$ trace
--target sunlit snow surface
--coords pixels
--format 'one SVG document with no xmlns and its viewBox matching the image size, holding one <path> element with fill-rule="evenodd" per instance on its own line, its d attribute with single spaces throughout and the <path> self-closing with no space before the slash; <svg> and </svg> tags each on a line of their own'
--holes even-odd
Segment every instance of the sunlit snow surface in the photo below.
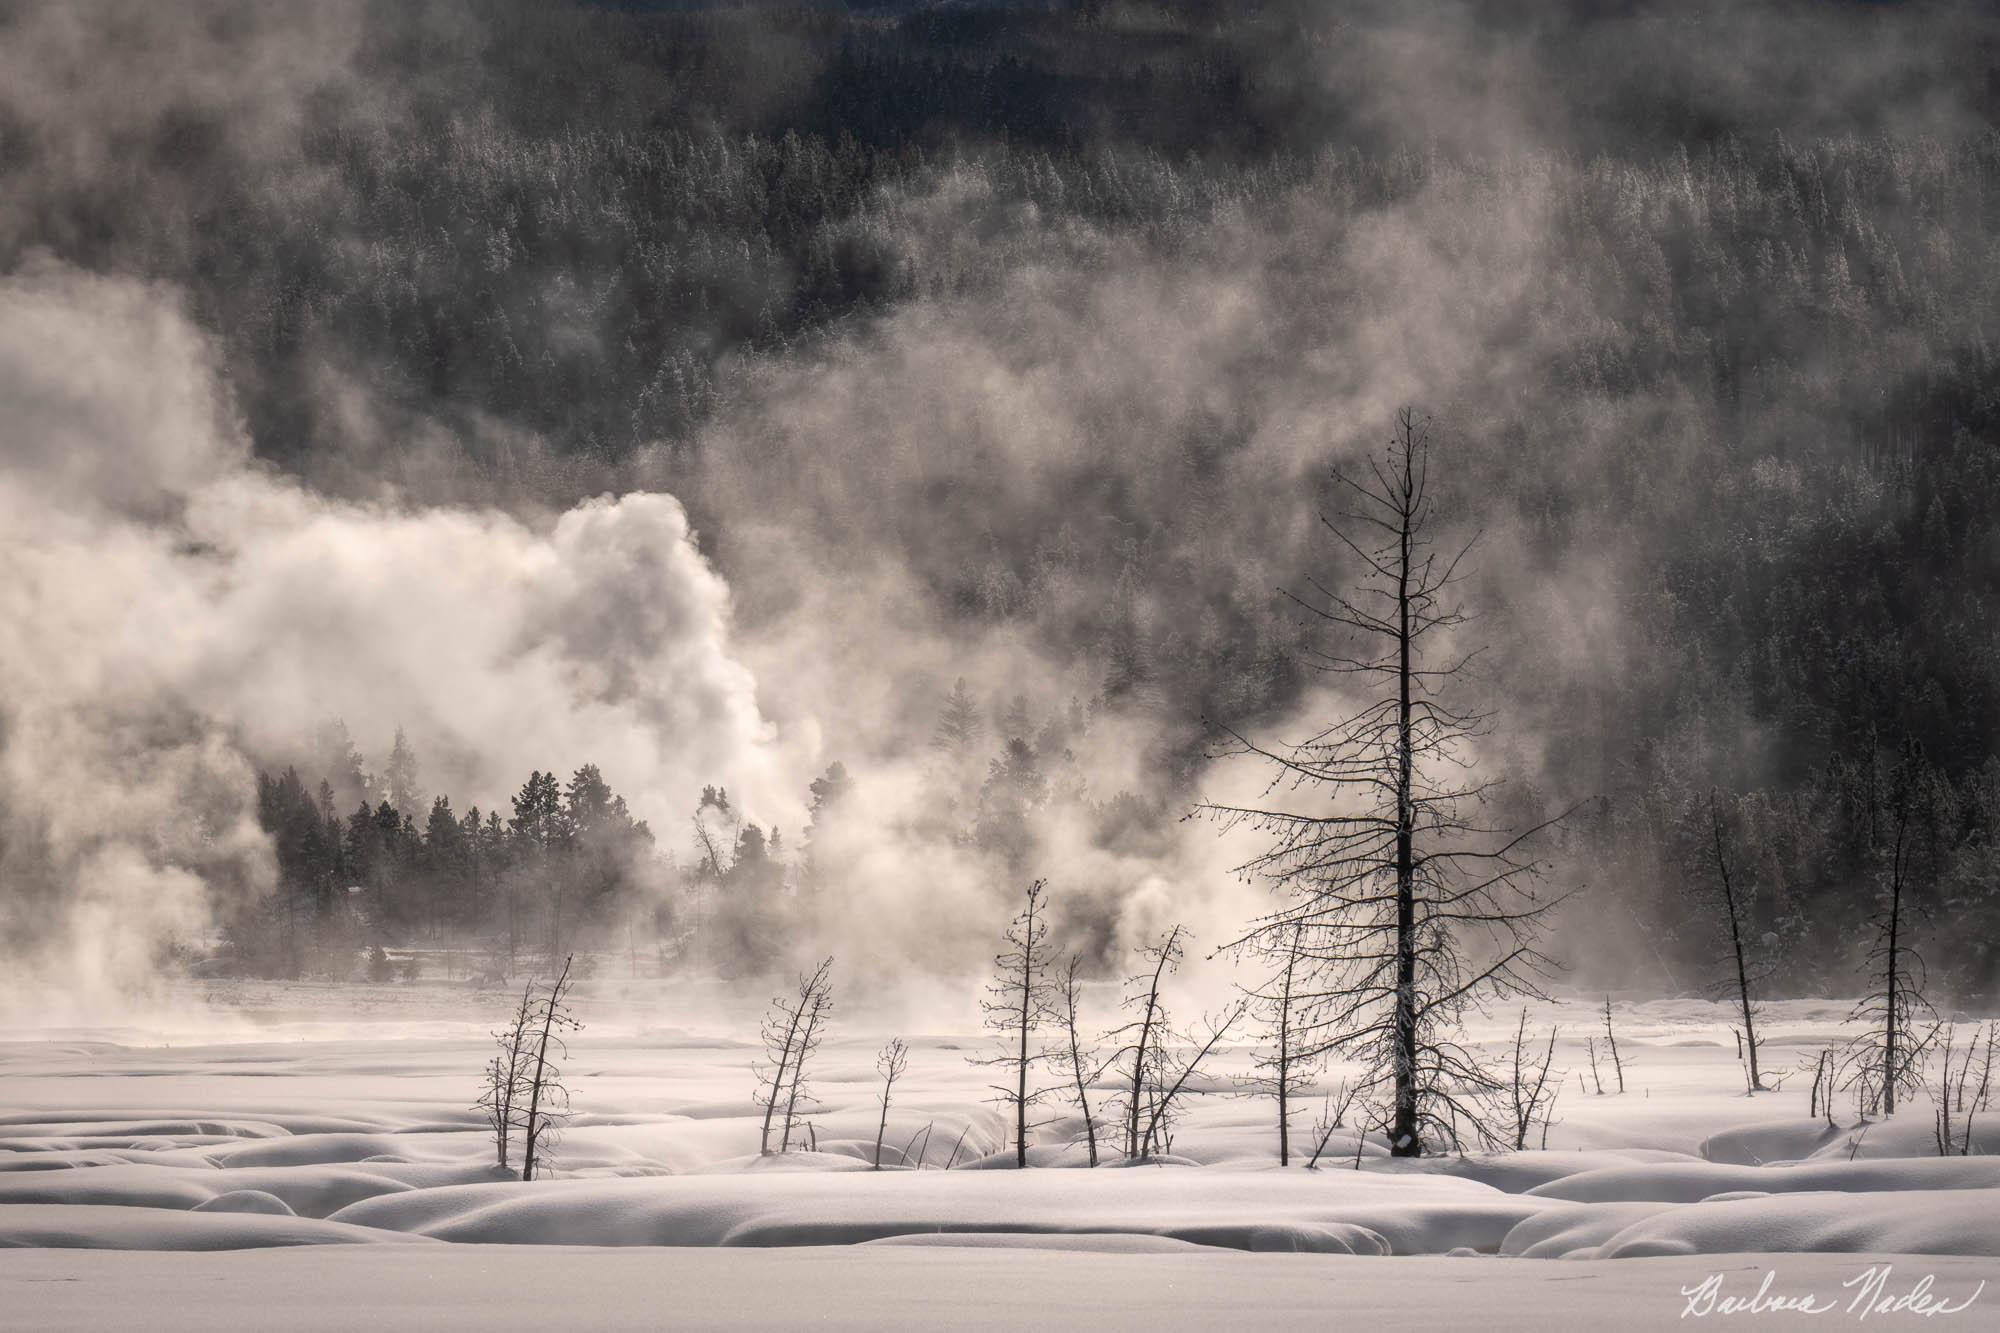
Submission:
<svg viewBox="0 0 2000 1333">
<path fill-rule="evenodd" d="M 1846 1002 L 1804 1001 L 1767 1005 L 1765 1068 L 1785 1077 L 1781 1091 L 1747 1098 L 1726 1011 L 1700 999 L 1615 1002 L 1627 1091 L 1598 1093 L 1581 1039 L 1600 1034 L 1596 997 L 1531 1010 L 1531 1030 L 1559 1023 L 1565 1084 L 1545 1150 L 1398 1163 L 1336 1131 L 1315 1170 L 1278 1169 L 1271 1100 L 1233 1090 L 1253 1052 L 1230 1050 L 1174 1134 L 1171 1164 L 1111 1169 L 996 1170 L 1005 1129 L 987 1097 L 977 1034 L 927 1032 L 904 1011 L 856 1011 L 827 1039 L 815 1071 L 817 1153 L 759 1159 L 751 1066 L 756 1005 L 706 989 L 608 979 L 584 985 L 566 1073 L 575 1109 L 549 1179 L 524 1184 L 493 1168 L 491 1139 L 470 1105 L 506 995 L 440 983 L 378 988 L 212 982 L 169 994 L 124 1027 L 37 1033 L 0 1045 L 0 1247 L 0 1318 L 0 1328 L 117 1327 L 117 1301 L 167 1300 L 145 1327 L 548 1327 L 565 1306 L 578 1326 L 1206 1327 L 1248 1316 L 1266 1324 L 1400 1308 L 1413 1328 L 1437 1311 L 1543 1328 L 1680 1324 L 1689 1288 L 1723 1271 L 1728 1295 L 1808 1288 L 1846 1312 L 1849 1278 L 1892 1255 L 1891 1297 L 1931 1273 L 1933 1295 L 1962 1301 L 1987 1277 L 1995 1286 L 1949 1320 L 2000 1329 L 2000 1155 L 2000 1115 L 1975 1118 L 1972 1157 L 1937 1158 L 1927 1101 L 1863 1130 L 1843 1103 L 1835 1130 L 1807 1115 L 1810 1054 L 1839 1034 Z M 900 1033 L 913 1051 L 887 1122 L 883 1172 L 871 1171 L 879 1113 L 875 1050 Z M 1082 1167 L 1077 1117 L 1052 1099 L 1033 1157 L 1043 1167 Z M 1314 1098 L 1296 1114 L 1294 1143 L 1310 1154 Z M 1478 1022 L 1472 1035 L 1496 1043 L 1517 1012 Z"/>
</svg>

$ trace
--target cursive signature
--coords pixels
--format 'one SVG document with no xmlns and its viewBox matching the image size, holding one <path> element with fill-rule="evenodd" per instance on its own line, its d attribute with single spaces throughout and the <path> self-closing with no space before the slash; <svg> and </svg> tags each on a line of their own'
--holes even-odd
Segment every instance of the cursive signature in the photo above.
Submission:
<svg viewBox="0 0 2000 1333">
<path fill-rule="evenodd" d="M 1710 1316 L 1783 1312 L 1810 1314 L 1843 1313 L 1861 1321 L 1873 1315 L 1906 1314 L 1926 1317 L 1956 1314 L 1968 1309 L 1982 1295 L 1986 1283 L 1982 1279 L 1970 1294 L 1957 1301 L 1934 1292 L 1935 1276 L 1926 1274 L 1903 1290 L 1890 1287 L 1893 1264 L 1872 1265 L 1840 1284 L 1843 1290 L 1852 1293 L 1846 1299 L 1814 1291 L 1788 1293 L 1776 1290 L 1777 1271 L 1767 1270 L 1755 1292 L 1744 1296 L 1725 1292 L 1723 1273 L 1710 1273 L 1697 1285 L 1679 1289 L 1686 1303 L 1680 1317 L 1684 1319 Z"/>
</svg>

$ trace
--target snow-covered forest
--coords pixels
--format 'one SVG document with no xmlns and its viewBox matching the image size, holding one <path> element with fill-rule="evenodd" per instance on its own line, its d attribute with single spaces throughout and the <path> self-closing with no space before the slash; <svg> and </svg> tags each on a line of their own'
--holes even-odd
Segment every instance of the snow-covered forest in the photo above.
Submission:
<svg viewBox="0 0 2000 1333">
<path fill-rule="evenodd" d="M 1676 1323 L 1758 1289 L 1849 1305 L 1855 1274 L 1890 1263 L 1874 1318 L 1990 1319 L 2000 1268 L 1992 1065 L 2000 1015 L 2000 352 L 2000 21 L 1973 3 L 1072 0 L 865 3 L 0 1 L 0 1247 L 0 1327 L 117 1327 L 172 1290 L 185 1327 L 274 1326 L 247 1290 L 317 1292 L 284 1321 L 483 1326 L 689 1326 L 1204 1327 L 1228 1319 L 1546 1322 L 1564 1271 L 1589 1275 L 1578 1325 Z M 235 1250 L 305 1246 L 267 1286 Z M 1219 1264 L 1309 1250 L 1324 1270 Z M 672 1246 L 665 1276 L 608 1251 Z"/>
</svg>

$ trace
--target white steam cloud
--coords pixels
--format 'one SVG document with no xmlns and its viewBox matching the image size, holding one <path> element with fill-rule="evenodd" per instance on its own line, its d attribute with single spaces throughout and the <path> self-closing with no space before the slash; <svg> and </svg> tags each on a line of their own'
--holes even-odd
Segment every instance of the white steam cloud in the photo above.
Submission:
<svg viewBox="0 0 2000 1333">
<path fill-rule="evenodd" d="M 435 789 L 493 808 L 532 770 L 598 764 L 641 816 L 663 821 L 692 808 L 702 782 L 724 782 L 758 818 L 797 818 L 799 758 L 759 710 L 754 679 L 732 650 L 729 588 L 695 549 L 681 504 L 661 493 L 590 500 L 542 525 L 489 511 L 331 502 L 257 465 L 233 420 L 208 349 L 168 292 L 42 264 L 0 284 L 0 399 L 12 408 L 0 436 L 0 825 L 0 928 L 15 980 L 12 1001 L 45 984 L 88 1000 L 146 973 L 161 941 L 203 929 L 213 901 L 266 890 L 275 872 L 255 815 L 255 768 L 265 757 L 293 753 L 314 720 L 339 716 L 363 739 L 407 725 Z"/>
</svg>

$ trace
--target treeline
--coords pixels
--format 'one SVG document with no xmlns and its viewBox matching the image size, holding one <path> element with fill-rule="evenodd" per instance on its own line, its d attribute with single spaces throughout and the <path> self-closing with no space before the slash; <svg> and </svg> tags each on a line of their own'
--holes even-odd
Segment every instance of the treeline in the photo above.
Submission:
<svg viewBox="0 0 2000 1333">
<path fill-rule="evenodd" d="M 222 968 L 267 976 L 350 976 L 366 950 L 415 950 L 451 955 L 450 966 L 475 976 L 510 977 L 529 964 L 551 965 L 576 948 L 624 955 L 635 972 L 690 964 L 731 974 L 766 974 L 789 964 L 826 913 L 844 910 L 838 886 L 853 869 L 839 829 L 854 808 L 857 780 L 837 761 L 808 785 L 808 818 L 796 841 L 745 817 L 724 786 L 705 785 L 683 835 L 661 841 L 591 763 L 569 774 L 534 771 L 501 809 L 457 808 L 447 794 L 424 797 L 417 755 L 400 728 L 381 772 L 370 772 L 342 722 L 321 726 L 305 763 L 258 773 L 257 812 L 275 856 L 275 883 L 229 923 Z M 926 762 L 930 800 L 921 810 L 897 813 L 916 837 L 958 850 L 996 884 L 1048 854 L 1057 826 L 1104 847 L 1144 843 L 1161 813 L 1128 792 L 1098 800 L 1086 788 L 1070 746 L 1086 737 L 1102 698 L 1035 714 L 1023 695 L 979 701 L 961 678 L 943 695 Z M 1109 903 L 1097 915 L 1081 909 L 1067 922 L 1085 949 L 1109 940 Z"/>
<path fill-rule="evenodd" d="M 1595 896 L 1611 895 L 1641 928 L 1615 952 L 1620 966 L 1659 970 L 1665 980 L 1690 990 L 1726 980 L 1711 962 L 1720 944 L 1718 918 L 1706 905 L 1718 880 L 1717 825 L 1747 930 L 1743 945 L 1748 965 L 1768 995 L 1841 994 L 1852 988 L 1856 967 L 1873 943 L 1875 915 L 1894 882 L 1905 898 L 1907 939 L 1925 950 L 1928 984 L 1938 996 L 1969 1006 L 1990 1002 L 2000 970 L 2000 759 L 1956 780 L 1916 742 L 1867 737 L 1852 750 L 1789 786 L 1727 790 L 1666 780 L 1624 807 L 1600 800 L 1579 817 L 1577 832 L 1608 880 Z"/>
<path fill-rule="evenodd" d="M 608 785 L 595 765 L 581 765 L 564 783 L 555 773 L 533 772 L 512 799 L 510 814 L 470 807 L 458 814 L 445 794 L 432 799 L 420 824 L 413 808 L 415 759 L 400 729 L 376 804 L 363 797 L 349 814 L 340 812 L 332 773 L 310 786 L 294 766 L 258 776 L 257 810 L 276 857 L 276 883 L 270 895 L 238 915 L 229 931 L 233 967 L 259 975 L 349 975 L 359 947 L 389 944 L 478 949 L 485 957 L 478 970 L 511 977 L 521 956 L 559 958 L 573 940 L 600 942 L 609 928 L 651 910 L 661 879 L 651 830 Z M 339 776 L 347 786 L 373 787 L 361 773 L 359 756 L 345 745 Z"/>
</svg>

